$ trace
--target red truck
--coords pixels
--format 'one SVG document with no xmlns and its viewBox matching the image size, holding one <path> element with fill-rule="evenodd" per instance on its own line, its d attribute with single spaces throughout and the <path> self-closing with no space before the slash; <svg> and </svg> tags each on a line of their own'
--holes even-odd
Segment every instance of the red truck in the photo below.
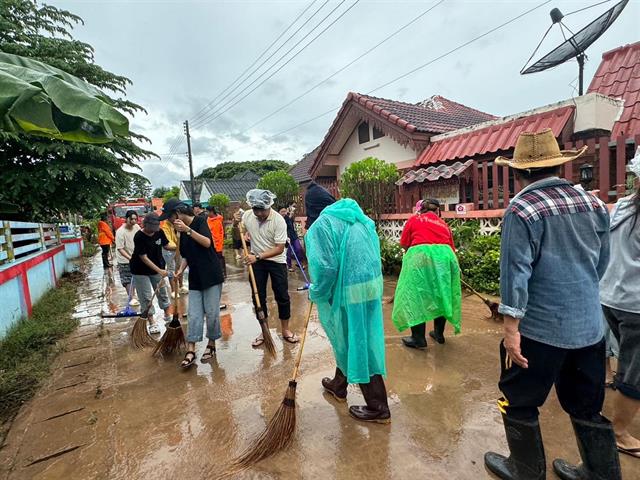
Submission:
<svg viewBox="0 0 640 480">
<path fill-rule="evenodd" d="M 138 222 L 140 225 L 145 214 L 151 212 L 152 208 L 147 200 L 143 198 L 128 198 L 126 199 L 121 199 L 109 205 L 108 209 L 108 213 L 112 226 L 115 232 L 125 221 L 125 216 L 127 211 L 132 210 L 138 214 Z"/>
</svg>

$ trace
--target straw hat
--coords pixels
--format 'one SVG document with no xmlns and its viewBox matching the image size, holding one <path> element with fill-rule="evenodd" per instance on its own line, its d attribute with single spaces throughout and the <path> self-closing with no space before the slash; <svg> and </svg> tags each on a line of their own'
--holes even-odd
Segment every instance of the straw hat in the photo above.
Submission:
<svg viewBox="0 0 640 480">
<path fill-rule="evenodd" d="M 551 129 L 548 128 L 537 133 L 524 132 L 520 134 L 516 143 L 513 159 L 500 156 L 496 158 L 495 163 L 498 165 L 506 165 L 516 169 L 523 169 L 552 167 L 560 165 L 573 160 L 583 155 L 587 148 L 587 145 L 578 150 L 560 150 L 559 146 L 553 134 Z"/>
</svg>

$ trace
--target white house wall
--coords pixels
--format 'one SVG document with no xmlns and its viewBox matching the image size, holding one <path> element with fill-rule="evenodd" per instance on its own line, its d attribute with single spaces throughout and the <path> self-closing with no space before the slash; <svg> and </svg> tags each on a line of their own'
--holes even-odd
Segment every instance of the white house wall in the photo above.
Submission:
<svg viewBox="0 0 640 480">
<path fill-rule="evenodd" d="M 184 188 L 183 184 L 181 182 L 179 194 L 179 199 L 182 200 L 189 200 L 190 198 L 190 197 Z"/>
<path fill-rule="evenodd" d="M 369 124 L 370 132 L 370 141 L 362 144 L 358 144 L 358 127 L 354 129 L 344 146 L 338 157 L 338 165 L 339 173 L 342 174 L 347 167 L 353 163 L 368 157 L 376 157 L 389 163 L 397 164 L 410 161 L 412 162 L 416 160 L 417 153 L 410 148 L 401 145 L 387 135 L 377 139 L 373 139 L 372 127 Z"/>
</svg>

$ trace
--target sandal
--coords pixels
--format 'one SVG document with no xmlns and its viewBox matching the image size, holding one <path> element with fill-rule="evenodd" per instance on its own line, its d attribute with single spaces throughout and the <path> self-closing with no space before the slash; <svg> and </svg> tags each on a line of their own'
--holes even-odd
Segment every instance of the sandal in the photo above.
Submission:
<svg viewBox="0 0 640 480">
<path fill-rule="evenodd" d="M 264 339 L 262 336 L 258 336 L 252 343 L 252 347 L 255 348 L 259 347 L 264 344 Z"/>
<path fill-rule="evenodd" d="M 283 336 L 283 339 L 289 343 L 294 344 L 299 343 L 300 340 L 298 336 L 294 333 L 292 335 L 288 336 Z"/>
<path fill-rule="evenodd" d="M 617 445 L 617 450 L 621 453 L 629 455 L 636 458 L 640 458 L 640 448 L 630 448 L 628 449 Z"/>
<path fill-rule="evenodd" d="M 191 366 L 194 362 L 196 357 L 196 355 L 194 351 L 187 351 L 181 365 L 182 368 L 187 368 Z M 191 356 L 190 358 L 188 357 Z"/>
<path fill-rule="evenodd" d="M 204 363 L 212 359 L 216 353 L 216 349 L 215 345 L 207 345 L 203 354 L 200 360 Z"/>
</svg>

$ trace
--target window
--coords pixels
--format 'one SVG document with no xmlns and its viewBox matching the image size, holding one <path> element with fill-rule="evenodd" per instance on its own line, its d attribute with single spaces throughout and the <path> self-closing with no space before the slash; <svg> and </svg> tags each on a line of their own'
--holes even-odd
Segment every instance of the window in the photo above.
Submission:
<svg viewBox="0 0 640 480">
<path fill-rule="evenodd" d="M 358 134 L 359 144 L 361 144 L 366 143 L 370 141 L 369 126 L 367 122 L 362 122 L 358 127 Z"/>
<path fill-rule="evenodd" d="M 384 137 L 384 133 L 376 128 L 377 127 L 373 127 L 373 138 L 374 140 L 379 138 Z"/>
</svg>

